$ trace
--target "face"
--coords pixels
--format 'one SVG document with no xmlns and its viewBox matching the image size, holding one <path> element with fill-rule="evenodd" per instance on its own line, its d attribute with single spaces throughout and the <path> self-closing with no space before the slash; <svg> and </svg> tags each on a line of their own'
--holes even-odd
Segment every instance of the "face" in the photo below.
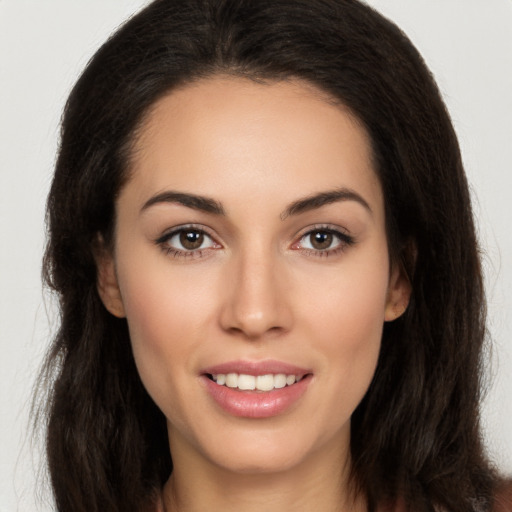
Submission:
<svg viewBox="0 0 512 512">
<path fill-rule="evenodd" d="M 143 383 L 167 419 L 172 458 L 181 458 L 240 472 L 283 471 L 320 458 L 348 455 L 351 415 L 363 397 L 373 376 L 380 348 L 383 323 L 395 318 L 407 301 L 408 285 L 400 270 L 389 264 L 382 190 L 372 164 L 367 133 L 345 109 L 333 103 L 314 87 L 297 81 L 260 84 L 244 79 L 216 77 L 177 90 L 158 102 L 147 117 L 137 141 L 129 180 L 118 196 L 115 253 L 99 255 L 99 292 L 106 306 L 114 315 L 127 317 L 135 360 Z"/>
</svg>

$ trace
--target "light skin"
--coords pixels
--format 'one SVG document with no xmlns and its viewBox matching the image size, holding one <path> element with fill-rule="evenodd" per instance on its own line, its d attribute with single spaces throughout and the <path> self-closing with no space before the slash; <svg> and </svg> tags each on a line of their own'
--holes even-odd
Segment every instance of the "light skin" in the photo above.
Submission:
<svg viewBox="0 0 512 512">
<path fill-rule="evenodd" d="M 99 291 L 106 308 L 117 317 L 127 317 L 136 365 L 146 388 L 166 418 L 175 471 L 162 491 L 166 511 L 321 511 L 365 510 L 364 500 L 349 493 L 347 476 L 350 465 L 350 418 L 371 383 L 379 353 L 383 324 L 400 316 L 407 304 L 411 287 L 400 267 L 389 262 L 382 190 L 372 164 L 368 134 L 348 111 L 308 84 L 297 81 L 258 84 L 247 79 L 218 76 L 183 87 L 158 101 L 146 118 L 136 144 L 129 179 L 118 196 L 114 251 L 98 250 Z M 268 418 L 236 417 L 221 408 L 204 388 L 202 369 L 232 360 L 259 361 L 271 359 L 309 369 L 307 390 L 285 411 Z"/>
</svg>

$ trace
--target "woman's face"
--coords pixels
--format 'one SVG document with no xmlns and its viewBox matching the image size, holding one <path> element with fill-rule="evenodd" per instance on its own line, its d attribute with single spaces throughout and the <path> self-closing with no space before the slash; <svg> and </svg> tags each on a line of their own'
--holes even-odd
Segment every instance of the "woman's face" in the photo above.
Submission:
<svg viewBox="0 0 512 512">
<path fill-rule="evenodd" d="M 399 315 L 407 302 L 408 286 L 399 269 L 391 267 L 388 257 L 382 190 L 372 164 L 367 133 L 343 107 L 334 105 L 319 90 L 298 81 L 258 84 L 245 79 L 216 77 L 179 89 L 158 102 L 148 116 L 137 141 L 130 178 L 119 194 L 114 255 L 99 256 L 99 290 L 106 306 L 114 315 L 127 317 L 136 365 L 146 388 L 167 419 L 172 458 L 205 463 L 237 472 L 282 471 L 319 458 L 348 456 L 351 415 L 363 397 L 373 377 L 380 348 L 383 323 Z"/>
</svg>

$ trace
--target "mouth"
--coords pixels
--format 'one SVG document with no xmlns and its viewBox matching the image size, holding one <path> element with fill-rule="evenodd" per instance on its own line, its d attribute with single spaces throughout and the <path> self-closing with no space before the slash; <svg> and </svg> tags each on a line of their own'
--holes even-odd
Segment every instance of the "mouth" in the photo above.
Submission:
<svg viewBox="0 0 512 512">
<path fill-rule="evenodd" d="M 281 389 L 299 382 L 310 374 L 287 374 L 283 373 L 258 375 L 257 376 L 248 374 L 230 372 L 232 373 L 205 374 L 207 377 L 218 385 L 242 391 L 268 392 L 277 389 Z"/>
<path fill-rule="evenodd" d="M 204 370 L 201 375 L 204 388 L 213 401 L 225 412 L 236 417 L 255 418 L 270 418 L 292 410 L 301 403 L 303 397 L 312 383 L 313 375 L 312 371 L 282 362 L 268 360 L 258 362 L 238 361 L 221 364 Z"/>
</svg>

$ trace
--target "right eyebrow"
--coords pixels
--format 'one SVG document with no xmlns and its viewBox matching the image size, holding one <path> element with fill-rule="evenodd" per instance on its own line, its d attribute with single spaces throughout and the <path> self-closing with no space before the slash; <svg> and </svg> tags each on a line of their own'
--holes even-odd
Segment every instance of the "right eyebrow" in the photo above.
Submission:
<svg viewBox="0 0 512 512">
<path fill-rule="evenodd" d="M 354 201 L 362 206 L 372 215 L 372 210 L 368 202 L 359 194 L 353 190 L 342 187 L 338 189 L 321 192 L 295 201 L 290 205 L 286 209 L 281 215 L 282 221 L 291 215 L 297 215 L 307 211 L 320 208 L 325 205 L 337 202 L 346 201 Z"/>
<path fill-rule="evenodd" d="M 177 203 L 190 208 L 212 214 L 221 215 L 225 215 L 224 209 L 221 203 L 211 198 L 194 194 L 174 191 L 166 191 L 153 196 L 145 202 L 141 209 L 141 213 L 154 205 L 164 203 Z"/>
</svg>

